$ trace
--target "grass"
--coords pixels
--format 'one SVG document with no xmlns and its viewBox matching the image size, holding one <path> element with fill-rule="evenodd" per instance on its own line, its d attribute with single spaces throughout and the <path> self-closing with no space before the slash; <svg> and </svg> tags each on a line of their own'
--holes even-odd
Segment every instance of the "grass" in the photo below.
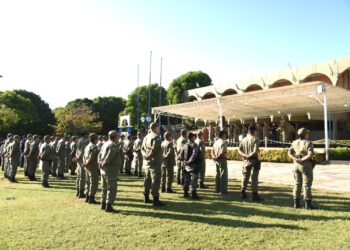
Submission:
<svg viewBox="0 0 350 250">
<path fill-rule="evenodd" d="M 239 181 L 230 180 L 229 195 L 221 197 L 213 192 L 213 180 L 209 180 L 210 189 L 198 192 L 204 199 L 200 201 L 183 200 L 179 186 L 175 185 L 177 194 L 161 194 L 161 200 L 167 203 L 166 207 L 155 209 L 151 206 L 142 203 L 142 180 L 134 177 L 121 176 L 118 188 L 118 197 L 114 207 L 121 211 L 117 214 L 108 214 L 101 211 L 99 205 L 89 205 L 75 197 L 75 177 L 60 181 L 50 178 L 51 189 L 42 189 L 39 182 L 32 182 L 25 180 L 20 169 L 17 185 L 0 178 L 0 209 L 1 213 L 0 228 L 0 249 L 166 249 L 350 249 L 350 201 L 348 193 L 334 193 L 315 190 L 314 199 L 320 209 L 316 211 L 296 210 L 292 208 L 291 187 L 261 183 L 261 193 L 266 200 L 260 204 L 249 201 L 242 202 L 239 198 Z"/>
</svg>

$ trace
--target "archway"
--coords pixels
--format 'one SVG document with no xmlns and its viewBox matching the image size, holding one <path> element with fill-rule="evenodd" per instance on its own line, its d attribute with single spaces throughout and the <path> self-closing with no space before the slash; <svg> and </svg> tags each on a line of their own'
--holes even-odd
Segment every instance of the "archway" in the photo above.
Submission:
<svg viewBox="0 0 350 250">
<path fill-rule="evenodd" d="M 253 84 L 249 86 L 245 89 L 245 92 L 249 92 L 261 90 L 264 89 L 262 87 L 256 84 Z"/>
<path fill-rule="evenodd" d="M 338 78 L 336 86 L 344 88 L 350 90 L 350 68 L 347 69 L 341 73 L 339 77 Z"/>
<path fill-rule="evenodd" d="M 208 99 L 215 98 L 216 97 L 214 93 L 210 92 L 209 92 L 205 94 L 202 99 L 205 100 L 203 99 Z"/>
<path fill-rule="evenodd" d="M 198 99 L 194 96 L 189 96 L 186 101 L 187 102 L 191 102 L 198 101 Z"/>
<path fill-rule="evenodd" d="M 275 88 L 287 86 L 293 85 L 291 81 L 285 79 L 281 79 L 279 80 L 278 80 L 271 85 L 270 88 Z"/>
<path fill-rule="evenodd" d="M 222 95 L 223 96 L 225 96 L 237 94 L 237 92 L 233 89 L 228 89 L 224 91 Z"/>
<path fill-rule="evenodd" d="M 302 83 L 310 82 L 315 81 L 321 81 L 329 84 L 333 84 L 332 83 L 331 79 L 327 76 L 321 73 L 316 73 L 312 74 L 306 77 L 302 80 Z"/>
</svg>

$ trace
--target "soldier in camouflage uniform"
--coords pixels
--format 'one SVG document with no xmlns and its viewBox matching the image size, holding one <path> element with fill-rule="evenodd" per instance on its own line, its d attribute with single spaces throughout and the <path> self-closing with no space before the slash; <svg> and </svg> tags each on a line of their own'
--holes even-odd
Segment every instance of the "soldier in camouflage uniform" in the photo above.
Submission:
<svg viewBox="0 0 350 250">
<path fill-rule="evenodd" d="M 83 132 L 82 132 L 81 136 L 77 143 L 76 156 L 77 163 L 78 169 L 76 184 L 77 191 L 76 196 L 79 198 L 86 198 L 85 194 L 84 193 L 85 183 L 86 177 L 86 173 L 85 169 L 83 165 L 83 159 L 85 147 L 88 145 L 89 141 L 88 136 L 89 138 L 89 133 L 85 131 Z"/>
<path fill-rule="evenodd" d="M 256 137 L 256 128 L 253 124 L 248 127 L 248 135 L 241 141 L 238 149 L 238 153 L 242 156 L 243 160 L 243 164 L 242 171 L 243 176 L 241 188 L 241 199 L 247 199 L 246 191 L 250 177 L 251 177 L 252 197 L 252 201 L 260 201 L 262 200 L 258 193 L 258 180 L 260 168 L 261 164 L 258 156 L 259 152 L 259 143 Z"/>
<path fill-rule="evenodd" d="M 203 133 L 201 130 L 198 134 L 197 138 L 195 141 L 195 142 L 198 146 L 199 151 L 198 154 L 198 162 L 200 171 L 199 176 L 199 187 L 202 188 L 208 188 L 204 183 L 205 179 L 206 167 L 206 150 L 205 143 L 203 139 Z"/>
<path fill-rule="evenodd" d="M 131 140 L 131 136 L 130 135 L 124 140 L 123 145 L 124 163 L 124 167 L 126 174 L 126 175 L 131 176 L 131 167 L 133 155 L 133 144 Z"/>
<path fill-rule="evenodd" d="M 67 137 L 65 136 L 59 140 L 57 144 L 56 151 L 58 162 L 57 175 L 57 179 L 64 179 L 64 172 L 66 168 L 66 158 L 67 154 L 66 143 Z"/>
<path fill-rule="evenodd" d="M 153 197 L 153 206 L 161 206 L 164 204 L 159 201 L 159 193 L 161 177 L 162 152 L 161 145 L 161 141 L 159 135 L 160 129 L 158 123 L 152 122 L 150 125 L 151 132 L 144 138 L 142 149 L 144 157 L 147 162 L 146 176 L 144 182 L 144 203 L 151 203 L 149 197 L 150 191 Z"/>
<path fill-rule="evenodd" d="M 312 194 L 311 190 L 313 179 L 313 164 L 312 159 L 314 152 L 313 144 L 309 139 L 309 131 L 304 128 L 300 128 L 297 133 L 299 138 L 293 142 L 288 152 L 289 157 L 293 160 L 294 164 L 294 175 L 295 183 L 293 192 L 294 200 L 294 208 L 301 208 L 300 202 L 302 186 L 304 189 L 305 209 L 316 209 L 316 207 L 312 205 Z"/>
<path fill-rule="evenodd" d="M 27 170 L 28 177 L 31 181 L 35 181 L 36 179 L 35 175 L 38 164 L 39 158 L 38 160 L 39 152 L 39 139 L 40 139 L 38 135 L 34 135 L 33 138 L 32 142 L 30 143 L 30 147 L 29 152 L 27 155 L 27 165 L 28 163 Z"/>
<path fill-rule="evenodd" d="M 182 131 L 181 129 L 181 135 L 177 140 L 176 144 L 177 162 L 177 184 L 182 185 L 183 185 L 184 181 L 184 174 L 183 172 L 184 166 L 183 162 L 179 159 L 179 155 L 182 148 L 187 142 L 187 130 L 183 129 Z"/>
<path fill-rule="evenodd" d="M 14 138 L 12 142 L 8 144 L 8 148 L 9 164 L 7 171 L 7 174 L 9 178 L 10 182 L 15 183 L 16 181 L 15 176 L 16 178 L 17 169 L 20 163 L 20 159 L 21 155 L 20 150 L 20 136 L 16 135 L 12 138 Z"/>
<path fill-rule="evenodd" d="M 188 198 L 189 196 L 189 188 L 191 185 L 191 195 L 192 199 L 197 200 L 201 198 L 197 195 L 198 181 L 198 177 L 200 169 L 200 165 L 198 163 L 198 159 L 199 149 L 198 145 L 194 142 L 196 137 L 194 133 L 189 133 L 188 135 L 188 139 L 187 143 L 183 146 L 180 152 L 180 157 L 184 163 L 185 165 L 184 172 L 185 176 L 184 187 L 184 198 Z"/>
<path fill-rule="evenodd" d="M 142 150 L 143 137 L 143 133 L 142 132 L 138 132 L 137 137 L 138 137 L 135 141 L 133 147 L 135 163 L 135 173 L 134 171 L 135 176 L 142 177 L 143 158 L 141 150 Z"/>
<path fill-rule="evenodd" d="M 101 205 L 102 203 L 101 209 L 111 213 L 115 213 L 117 212 L 112 206 L 116 198 L 117 192 L 117 179 L 121 166 L 121 162 L 120 149 L 118 145 L 118 135 L 117 131 L 113 130 L 108 133 L 109 141 L 102 146 L 101 151 L 98 156 L 98 163 L 100 168 L 101 174 L 102 189 L 101 198 Z"/>
<path fill-rule="evenodd" d="M 224 131 L 220 131 L 219 135 L 219 139 L 214 143 L 212 153 L 212 158 L 214 161 L 216 165 L 216 173 L 215 186 L 215 190 L 216 192 L 221 194 L 222 195 L 226 195 L 227 193 L 228 179 L 227 158 L 227 149 L 226 134 Z"/>
<path fill-rule="evenodd" d="M 95 197 L 98 187 L 99 170 L 98 167 L 98 156 L 99 152 L 97 147 L 98 137 L 96 134 L 93 133 L 89 135 L 90 141 L 90 143 L 86 146 L 84 151 L 83 162 L 86 171 L 87 179 L 86 177 L 85 193 L 86 197 L 85 202 L 89 203 L 90 204 L 97 204 Z"/>
<path fill-rule="evenodd" d="M 120 169 L 120 173 L 124 173 L 124 166 L 125 162 L 124 164 L 125 160 L 124 152 L 123 148 L 124 148 L 125 135 L 123 134 L 120 135 L 119 145 L 121 156 L 122 165 Z"/>
<path fill-rule="evenodd" d="M 52 169 L 51 165 L 54 159 L 54 150 L 50 144 L 51 140 L 49 136 L 45 136 L 44 139 L 44 143 L 40 144 L 39 155 L 40 162 L 39 163 L 42 170 L 41 180 L 42 182 L 42 187 L 44 188 L 48 188 L 50 187 L 48 181 L 49 175 Z"/>
<path fill-rule="evenodd" d="M 33 135 L 32 134 L 28 134 L 27 136 L 27 140 L 26 140 L 23 153 L 24 155 L 24 175 L 27 176 L 28 176 L 28 157 L 30 149 L 30 145 L 33 139 Z"/>
<path fill-rule="evenodd" d="M 14 140 L 14 136 L 11 134 L 9 134 L 7 139 L 4 144 L 4 152 L 3 150 L 4 158 L 4 177 L 6 178 L 10 178 L 9 172 L 10 166 L 10 161 L 9 146 L 13 141 Z"/>
<path fill-rule="evenodd" d="M 67 153 L 66 156 L 66 164 L 65 173 L 68 173 L 71 168 L 71 149 L 70 145 L 72 141 L 72 137 L 71 136 L 67 136 L 67 139 L 65 143 L 66 153 Z"/>
<path fill-rule="evenodd" d="M 162 160 L 161 178 L 161 182 L 162 192 L 173 193 L 172 186 L 174 175 L 175 157 L 175 152 L 173 143 L 173 139 L 172 135 L 168 132 L 167 131 L 164 135 L 164 140 L 161 145 L 162 150 L 163 162 Z"/>
<path fill-rule="evenodd" d="M 58 142 L 60 139 L 61 138 L 57 137 L 52 136 L 51 139 L 50 145 L 53 151 L 53 160 L 51 166 L 51 173 L 53 177 L 57 177 L 57 168 L 58 162 L 57 155 L 56 151 Z"/>
<path fill-rule="evenodd" d="M 71 175 L 76 175 L 77 164 L 76 157 L 76 153 L 78 138 L 77 136 L 73 136 L 72 139 L 72 141 L 70 145 L 70 150 L 71 166 Z"/>
</svg>

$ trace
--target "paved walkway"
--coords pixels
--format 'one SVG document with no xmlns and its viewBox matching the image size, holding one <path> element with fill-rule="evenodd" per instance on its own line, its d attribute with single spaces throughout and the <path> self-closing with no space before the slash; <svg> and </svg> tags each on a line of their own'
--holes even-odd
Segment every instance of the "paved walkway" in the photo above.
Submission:
<svg viewBox="0 0 350 250">
<path fill-rule="evenodd" d="M 314 177 L 313 188 L 320 189 L 330 190 L 340 192 L 350 192 L 350 162 L 341 162 L 336 164 L 333 163 L 328 165 L 316 165 L 314 172 Z M 294 179 L 292 171 L 292 164 L 280 163 L 270 163 L 262 162 L 261 169 L 259 177 L 259 181 L 264 182 L 270 183 L 281 184 L 293 185 Z M 237 179 L 241 180 L 241 167 L 242 163 L 237 161 L 228 161 L 229 179 Z M 207 160 L 207 165 L 206 176 L 215 176 L 216 172 L 215 163 L 211 160 Z"/>
</svg>

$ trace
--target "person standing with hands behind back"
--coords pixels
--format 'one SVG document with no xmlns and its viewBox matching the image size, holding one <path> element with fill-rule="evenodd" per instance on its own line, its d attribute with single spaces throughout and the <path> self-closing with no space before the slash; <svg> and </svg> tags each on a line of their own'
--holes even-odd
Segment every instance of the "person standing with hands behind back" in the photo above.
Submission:
<svg viewBox="0 0 350 250">
<path fill-rule="evenodd" d="M 224 131 L 220 131 L 219 134 L 219 139 L 214 143 L 212 153 L 212 158 L 214 161 L 216 165 L 216 181 L 215 179 L 216 192 L 221 194 L 222 195 L 228 194 L 227 193 L 228 179 L 227 158 L 227 151 L 226 132 Z"/>
</svg>

